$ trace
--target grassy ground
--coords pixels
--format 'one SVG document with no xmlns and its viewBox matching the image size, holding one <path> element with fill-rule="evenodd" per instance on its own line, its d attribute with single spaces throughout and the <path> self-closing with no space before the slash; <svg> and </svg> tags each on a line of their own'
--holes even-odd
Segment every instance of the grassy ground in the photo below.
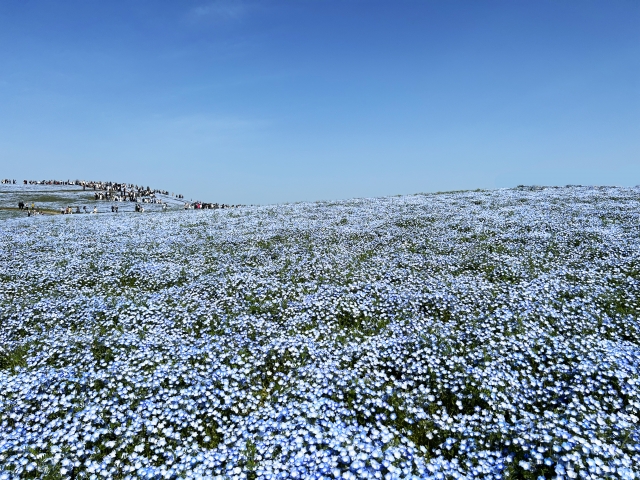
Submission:
<svg viewBox="0 0 640 480">
<path fill-rule="evenodd" d="M 23 216 L 27 215 L 27 209 L 21 209 L 17 207 L 0 207 L 0 210 L 8 211 L 9 212 L 22 214 L 20 215 Z M 51 209 L 38 209 L 39 212 L 45 214 L 51 215 L 60 214 L 60 211 Z"/>
</svg>

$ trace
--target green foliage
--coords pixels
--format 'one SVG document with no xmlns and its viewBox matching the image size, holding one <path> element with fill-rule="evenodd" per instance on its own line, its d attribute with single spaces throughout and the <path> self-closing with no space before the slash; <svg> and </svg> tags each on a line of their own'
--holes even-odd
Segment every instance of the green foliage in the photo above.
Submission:
<svg viewBox="0 0 640 480">
<path fill-rule="evenodd" d="M 27 358 L 31 344 L 26 343 L 26 344 L 19 345 L 12 347 L 0 347 L 0 370 L 10 370 L 12 371 L 18 368 L 27 366 Z"/>
</svg>

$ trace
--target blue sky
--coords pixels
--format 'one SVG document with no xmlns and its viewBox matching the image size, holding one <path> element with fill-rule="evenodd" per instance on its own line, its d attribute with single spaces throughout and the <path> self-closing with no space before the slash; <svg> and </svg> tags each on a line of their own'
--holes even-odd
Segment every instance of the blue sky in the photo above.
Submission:
<svg viewBox="0 0 640 480">
<path fill-rule="evenodd" d="M 522 184 L 583 184 L 640 185 L 640 1 L 453 1 L 230 1 L 12 1 L 0 1 L 0 178 L 78 178 L 134 182 L 184 193 L 189 198 L 232 203 L 270 203 L 511 186 Z"/>
</svg>

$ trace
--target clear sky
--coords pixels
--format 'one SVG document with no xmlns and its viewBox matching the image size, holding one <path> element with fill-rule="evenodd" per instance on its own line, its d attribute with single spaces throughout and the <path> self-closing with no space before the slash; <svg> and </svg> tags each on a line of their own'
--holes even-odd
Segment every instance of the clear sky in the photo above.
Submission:
<svg viewBox="0 0 640 480">
<path fill-rule="evenodd" d="M 232 1 L 51 1 L 5 0 L 0 3 L 0 177 L 115 180 L 138 183 L 181 193 L 195 200 L 256 204 L 538 184 L 554 185 L 575 184 L 640 185 L 640 2 L 636 0 L 436 1 Z"/>
</svg>

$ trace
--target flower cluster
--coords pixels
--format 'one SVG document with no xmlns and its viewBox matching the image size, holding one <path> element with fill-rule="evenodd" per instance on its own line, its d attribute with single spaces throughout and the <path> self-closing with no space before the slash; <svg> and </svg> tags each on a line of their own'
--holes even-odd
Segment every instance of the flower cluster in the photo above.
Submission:
<svg viewBox="0 0 640 480">
<path fill-rule="evenodd" d="M 521 189 L 423 195 L 145 215 L 47 217 L 3 221 L 0 232 L 0 479 L 19 478 L 318 478 L 525 478 L 639 478 L 640 469 L 640 189 L 579 187 Z"/>
</svg>

